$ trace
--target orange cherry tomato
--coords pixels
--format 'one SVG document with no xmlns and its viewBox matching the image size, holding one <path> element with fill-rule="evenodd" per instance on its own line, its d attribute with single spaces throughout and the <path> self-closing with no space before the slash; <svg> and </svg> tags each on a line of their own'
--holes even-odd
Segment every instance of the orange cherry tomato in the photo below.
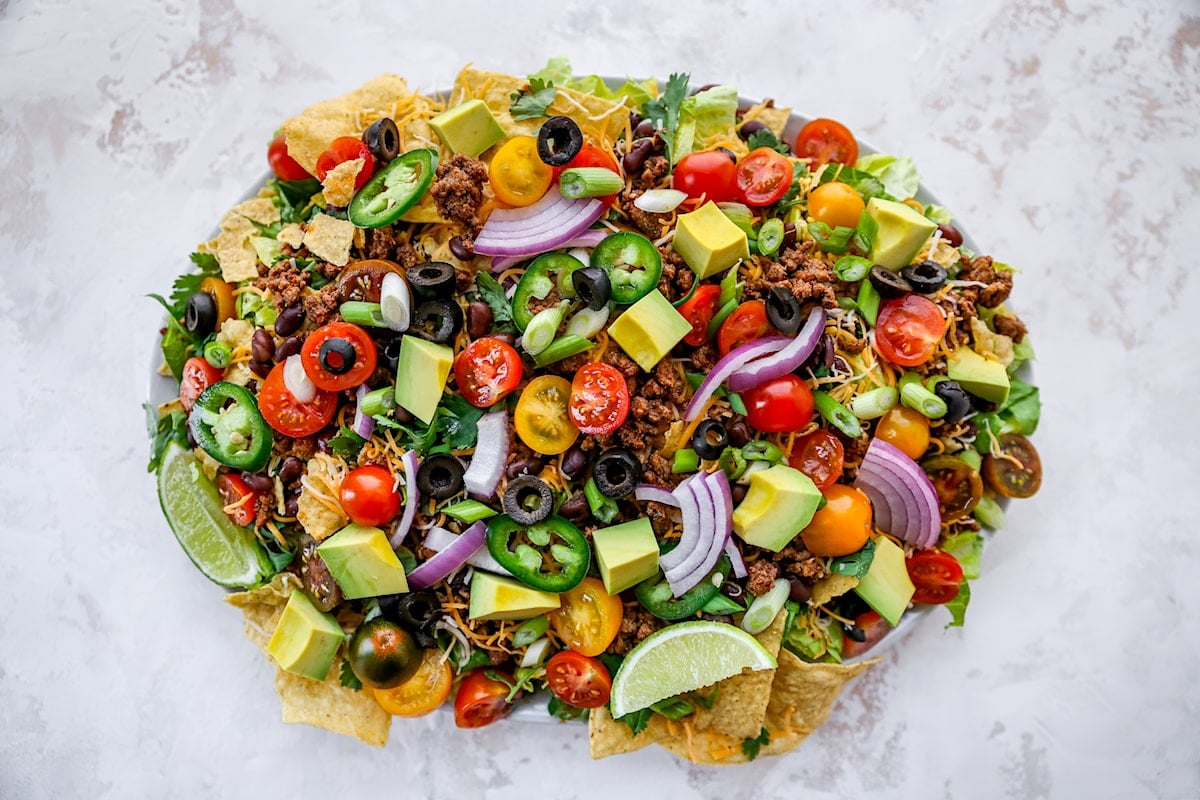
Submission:
<svg viewBox="0 0 1200 800">
<path fill-rule="evenodd" d="M 933 356 L 946 329 L 947 321 L 940 308 L 929 299 L 915 294 L 908 294 L 902 297 L 888 301 L 879 312 L 875 329 L 875 349 L 888 361 L 903 366 L 917 366 L 923 364 Z"/>
<path fill-rule="evenodd" d="M 331 422 L 337 410 L 338 393 L 318 389 L 313 399 L 306 403 L 299 403 L 287 388 L 283 375 L 284 364 L 276 364 L 260 387 L 257 398 L 259 409 L 265 420 L 274 430 L 291 437 L 302 437 L 316 433 Z"/>
<path fill-rule="evenodd" d="M 515 136 L 502 145 L 493 157 L 489 167 L 489 182 L 498 200 L 510 206 L 519 207 L 531 205 L 545 195 L 554 177 L 553 169 L 540 159 L 537 150 L 537 139 L 531 136 Z"/>
<path fill-rule="evenodd" d="M 930 443 L 930 427 L 928 418 L 907 406 L 897 405 L 884 414 L 876 425 L 875 436 L 892 445 L 914 460 L 921 458 Z"/>
<path fill-rule="evenodd" d="M 223 280 L 214 276 L 203 278 L 199 287 L 200 291 L 209 294 L 216 304 L 217 310 L 216 330 L 220 330 L 221 325 L 227 320 L 236 316 L 236 300 L 231 285 Z"/>
<path fill-rule="evenodd" d="M 511 677 L 504 673 L 487 668 L 477 668 L 468 673 L 461 683 L 455 697 L 454 706 L 455 724 L 461 728 L 475 728 L 488 725 L 506 715 L 512 707 L 507 698 L 510 688 L 508 684 L 489 676 L 489 672 L 500 675 L 511 681 Z"/>
<path fill-rule="evenodd" d="M 794 151 L 798 157 L 810 159 L 815 166 L 831 162 L 836 162 L 852 166 L 858 158 L 858 147 L 856 139 L 846 127 L 840 123 L 826 118 L 819 118 L 811 121 L 803 126 L 797 136 Z"/>
<path fill-rule="evenodd" d="M 810 192 L 808 199 L 808 214 L 815 220 L 833 226 L 856 227 L 865 208 L 865 204 L 860 193 L 845 183 L 833 181 L 821 185 Z"/>
<path fill-rule="evenodd" d="M 569 705 L 580 708 L 596 708 L 607 704 L 611 693 L 611 678 L 606 667 L 596 658 L 583 655 L 573 650 L 563 650 L 550 657 L 546 667 L 546 678 L 548 686 L 558 699 Z"/>
<path fill-rule="evenodd" d="M 374 372 L 377 362 L 376 346 L 366 331 L 354 324 L 343 322 L 333 322 L 316 329 L 306 338 L 300 353 L 304 371 L 318 388 L 336 392 L 363 384 Z"/>
<path fill-rule="evenodd" d="M 389 689 L 370 688 L 375 700 L 383 709 L 394 716 L 411 717 L 423 716 L 436 710 L 449 696 L 453 681 L 453 672 L 448 662 L 435 647 L 423 651 L 421 663 L 413 677 L 397 686 Z"/>
<path fill-rule="evenodd" d="M 627 383 L 623 375 L 612 365 L 595 362 L 586 364 L 579 368 L 574 375 L 568 407 L 568 414 L 573 424 L 584 434 L 599 435 L 610 433 L 622 425 L 628 416 L 630 405 L 630 396 Z"/>
<path fill-rule="evenodd" d="M 559 639 L 571 649 L 586 656 L 595 656 L 605 651 L 619 632 L 623 616 L 623 606 L 619 597 L 609 595 L 600 579 L 588 577 L 572 589 L 560 595 L 560 608 L 550 613 L 549 619 Z"/>
<path fill-rule="evenodd" d="M 736 178 L 739 195 L 748 206 L 763 207 L 778 202 L 790 188 L 793 177 L 793 169 L 791 160 L 769 147 L 761 147 L 752 151 L 736 164 Z"/>
<path fill-rule="evenodd" d="M 835 483 L 841 477 L 844 464 L 844 448 L 840 440 L 832 433 L 823 429 L 818 429 L 807 434 L 794 444 L 792 452 L 788 459 L 789 465 L 807 475 L 818 488 L 825 488 Z"/>
<path fill-rule="evenodd" d="M 833 557 L 847 555 L 858 551 L 865 545 L 872 531 L 872 506 L 867 496 L 859 490 L 843 484 L 834 484 L 822 490 L 827 504 L 817 511 L 809 525 L 800 532 L 807 550 L 816 556 Z"/>
</svg>

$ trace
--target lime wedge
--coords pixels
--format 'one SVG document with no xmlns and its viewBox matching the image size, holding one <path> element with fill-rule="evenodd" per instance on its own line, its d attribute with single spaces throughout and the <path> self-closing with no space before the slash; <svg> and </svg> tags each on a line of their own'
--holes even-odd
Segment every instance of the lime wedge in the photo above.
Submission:
<svg viewBox="0 0 1200 800">
<path fill-rule="evenodd" d="M 777 667 L 776 659 L 752 636 L 737 626 L 718 622 L 698 620 L 674 624 L 649 636 L 630 651 L 614 676 L 611 693 L 611 713 L 614 718 L 643 709 L 659 701 L 682 693 L 696 690 L 737 674 L 746 668 L 757 671 Z"/>
<path fill-rule="evenodd" d="M 184 551 L 200 571 L 213 582 L 228 588 L 246 588 L 256 584 L 262 579 L 261 562 L 265 557 L 252 530 L 235 525 L 223 512 L 223 506 L 215 486 L 200 469 L 198 462 L 191 452 L 173 444 L 164 455 L 157 474 L 158 495 L 164 515 Z"/>
</svg>

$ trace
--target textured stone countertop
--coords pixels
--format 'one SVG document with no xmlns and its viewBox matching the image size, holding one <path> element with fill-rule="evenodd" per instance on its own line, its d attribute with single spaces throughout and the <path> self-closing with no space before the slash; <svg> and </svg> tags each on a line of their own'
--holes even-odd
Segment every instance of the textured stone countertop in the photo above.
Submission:
<svg viewBox="0 0 1200 800">
<path fill-rule="evenodd" d="M 1200 365 L 1200 286 L 1190 252 L 1200 225 L 1200 12 L 1194 2 L 1048 0 L 818 4 L 763 3 L 288 3 L 289 13 L 249 1 L 52 3 L 0 0 L 0 320 L 6 389 L 0 396 L 0 798 L 83 797 L 441 797 L 823 797 L 1186 799 L 1200 796 L 1200 718 L 1197 550 Z M 509 724 L 461 732 L 444 713 L 395 726 L 383 751 L 307 727 L 281 725 L 270 666 L 242 636 L 239 615 L 187 561 L 161 518 L 145 463 L 147 448 L 141 408 L 159 309 L 143 295 L 166 290 L 195 245 L 264 168 L 264 145 L 282 118 L 389 70 L 425 90 L 447 85 L 464 62 L 524 74 L 556 54 L 569 54 L 577 71 L 659 75 L 688 70 L 696 83 L 720 81 L 844 123 L 883 151 L 913 156 L 925 180 L 988 252 L 1021 268 L 1012 302 L 1032 330 L 1045 409 L 1036 439 L 1048 475 L 1037 498 L 1011 507 L 1008 529 L 990 541 L 964 629 L 944 630 L 939 611 L 842 696 L 829 722 L 793 754 L 727 770 L 689 766 L 654 747 L 620 759 L 590 762 L 584 728 Z"/>
</svg>

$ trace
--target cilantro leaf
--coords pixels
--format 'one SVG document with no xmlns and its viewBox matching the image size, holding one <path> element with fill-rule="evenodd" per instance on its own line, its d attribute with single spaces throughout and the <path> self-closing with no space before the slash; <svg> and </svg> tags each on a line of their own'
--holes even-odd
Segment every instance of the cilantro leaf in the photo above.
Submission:
<svg viewBox="0 0 1200 800">
<path fill-rule="evenodd" d="M 652 709 L 648 707 L 616 718 L 617 721 L 627 725 L 635 737 L 645 729 L 653 713 Z"/>
<path fill-rule="evenodd" d="M 493 327 L 497 328 L 504 325 L 513 323 L 512 308 L 501 284 L 492 276 L 484 272 L 478 272 L 475 277 L 475 281 L 479 296 L 489 307 L 493 315 Z"/>
<path fill-rule="evenodd" d="M 298 181 L 285 181 L 275 178 L 268 181 L 268 187 L 274 189 L 272 201 L 279 210 L 281 225 L 308 221 L 315 209 L 311 202 L 312 196 L 322 191 L 322 186 L 315 178 Z"/>
<path fill-rule="evenodd" d="M 553 83 L 536 77 L 530 77 L 528 88 L 510 95 L 512 102 L 510 113 L 514 121 L 533 119 L 546 116 L 548 106 L 554 101 L 557 91 Z"/>
<path fill-rule="evenodd" d="M 865 546 L 855 553 L 836 558 L 830 563 L 829 572 L 852 577 L 861 578 L 866 575 L 874 558 L 875 544 L 874 540 L 868 540 Z"/>
<path fill-rule="evenodd" d="M 750 760 L 754 760 L 759 754 L 761 746 L 768 744 L 771 738 L 768 730 L 764 727 L 761 731 L 758 737 L 745 739 L 742 743 L 742 751 Z"/>
<path fill-rule="evenodd" d="M 176 316 L 170 304 L 162 296 L 155 294 L 147 295 L 161 304 L 168 314 L 167 323 L 160 342 L 160 346 L 164 359 L 172 374 L 178 382 L 181 377 L 183 367 L 195 342 L 195 337 L 177 321 L 182 314 Z"/>
<path fill-rule="evenodd" d="M 475 444 L 478 435 L 477 424 L 483 414 L 483 410 L 472 405 L 460 396 L 451 394 L 444 397 L 439 407 L 442 412 L 437 419 L 438 438 L 442 439 L 448 448 L 452 450 L 465 449 Z"/>
<path fill-rule="evenodd" d="M 174 442 L 185 448 L 188 448 L 187 435 L 187 416 L 181 411 L 175 411 L 159 417 L 156 407 L 147 402 L 142 404 L 146 414 L 147 430 L 151 443 L 150 459 L 147 465 L 147 472 L 155 472 L 160 464 L 163 455 L 168 446 Z"/>
<path fill-rule="evenodd" d="M 747 145 L 748 149 L 752 150 L 763 147 L 768 147 L 783 155 L 791 155 L 790 149 L 787 145 L 782 143 L 776 135 L 768 128 L 763 128 L 753 132 L 747 140 Z"/>
<path fill-rule="evenodd" d="M 348 427 L 342 425 L 337 435 L 330 439 L 328 445 L 331 452 L 335 455 L 345 458 L 355 458 L 367 441 Z"/>
<path fill-rule="evenodd" d="M 961 627 L 964 623 L 965 614 L 970 598 L 970 593 L 969 582 L 964 579 L 957 594 L 951 601 L 949 601 L 945 606 L 952 616 L 952 620 L 948 623 L 946 627 Z"/>
<path fill-rule="evenodd" d="M 295 267 L 300 270 L 306 271 L 310 277 L 310 287 L 314 289 L 319 289 L 331 282 L 330 279 L 323 275 L 317 267 L 320 262 L 314 259 L 298 258 L 291 259 Z"/>
<path fill-rule="evenodd" d="M 348 688 L 355 690 L 361 690 L 364 686 L 354 673 L 347 660 L 342 660 L 339 672 L 339 679 L 342 686 Z"/>
<path fill-rule="evenodd" d="M 666 152 L 669 162 L 674 164 L 676 160 L 674 152 L 674 142 L 679 123 L 681 106 L 687 95 L 689 74 L 672 73 L 669 78 L 664 93 L 663 137 L 666 144 Z"/>
<path fill-rule="evenodd" d="M 547 707 L 547 711 L 550 715 L 563 720 L 569 720 L 586 719 L 589 713 L 588 709 L 575 707 L 561 701 L 556 696 L 552 696 L 548 702 Z"/>
</svg>

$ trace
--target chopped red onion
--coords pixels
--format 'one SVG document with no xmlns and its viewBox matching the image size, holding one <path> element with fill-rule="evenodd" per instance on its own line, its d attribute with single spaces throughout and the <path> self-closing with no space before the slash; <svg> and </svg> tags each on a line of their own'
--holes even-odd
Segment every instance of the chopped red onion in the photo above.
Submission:
<svg viewBox="0 0 1200 800">
<path fill-rule="evenodd" d="M 374 430 L 375 422 L 373 418 L 363 413 L 361 407 L 362 398 L 369 392 L 365 383 L 359 385 L 356 391 L 356 399 L 357 403 L 352 427 L 353 431 L 364 439 L 370 439 Z"/>
<path fill-rule="evenodd" d="M 559 246 L 561 248 L 585 248 L 594 247 L 607 236 L 611 235 L 611 231 L 603 228 L 593 229 L 589 228 L 574 238 Z M 491 268 L 492 272 L 499 273 L 519 263 L 528 256 L 497 256 L 492 259 Z"/>
<path fill-rule="evenodd" d="M 826 313 L 823 307 L 819 306 L 813 308 L 800 331 L 786 346 L 774 354 L 762 357 L 748 363 L 730 376 L 727 382 L 730 391 L 741 392 L 753 388 L 767 381 L 795 371 L 807 360 L 821 340 L 825 328 Z"/>
<path fill-rule="evenodd" d="M 401 518 L 390 535 L 389 541 L 393 549 L 398 548 L 403 542 L 412 525 L 419 504 L 420 498 L 416 480 L 418 465 L 418 457 L 415 450 L 407 450 L 401 458 L 405 474 L 405 504 Z"/>
<path fill-rule="evenodd" d="M 455 534 L 443 528 L 434 526 L 429 529 L 423 543 L 424 547 L 435 552 L 440 552 L 451 546 L 460 538 L 460 534 Z M 498 563 L 485 547 L 478 550 L 467 559 L 466 563 L 479 569 L 490 572 L 507 576 L 512 576 L 511 572 Z"/>
<path fill-rule="evenodd" d="M 737 347 L 717 362 L 694 393 L 685 410 L 685 420 L 690 421 L 699 416 L 707 401 L 726 379 L 743 366 L 753 360 L 780 351 L 793 340 L 782 336 L 762 338 Z"/>
<path fill-rule="evenodd" d="M 469 465 L 463 476 L 464 484 L 469 494 L 483 498 L 490 498 L 494 496 L 502 476 L 509 452 L 509 434 L 507 412 L 502 409 L 484 415 L 478 423 L 478 437 L 476 446 Z"/>
<path fill-rule="evenodd" d="M 486 524 L 477 521 L 446 547 L 413 570 L 407 577 L 410 589 L 419 590 L 428 588 L 440 582 L 467 563 L 472 556 L 485 546 Z"/>
<path fill-rule="evenodd" d="M 854 485 L 867 494 L 876 510 L 876 522 L 880 528 L 919 548 L 927 548 L 936 545 L 939 536 L 941 520 L 936 492 L 928 476 L 917 463 L 895 447 L 877 438 L 872 440 L 861 465 Z"/>
<path fill-rule="evenodd" d="M 681 507 L 679 501 L 673 493 L 665 488 L 650 484 L 639 484 L 635 490 L 635 498 L 640 501 L 647 502 L 656 502 L 677 508 Z"/>
</svg>

